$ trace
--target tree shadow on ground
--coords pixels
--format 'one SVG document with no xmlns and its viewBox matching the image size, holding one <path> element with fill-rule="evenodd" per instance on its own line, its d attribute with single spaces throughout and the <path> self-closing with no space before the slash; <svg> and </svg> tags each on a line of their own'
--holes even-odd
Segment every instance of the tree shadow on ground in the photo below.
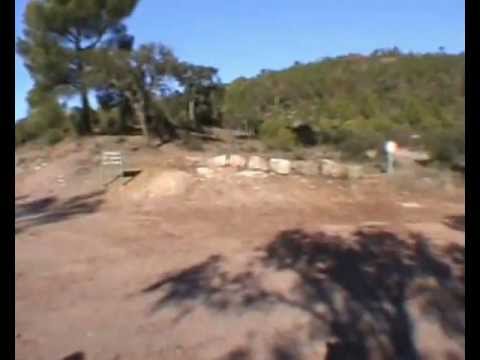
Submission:
<svg viewBox="0 0 480 360">
<path fill-rule="evenodd" d="M 74 353 L 69 355 L 61 359 L 64 360 L 85 360 L 86 358 L 84 353 L 82 352 L 76 352 Z"/>
<path fill-rule="evenodd" d="M 421 359 L 414 340 L 414 322 L 407 306 L 409 300 L 422 297 L 421 312 L 440 325 L 445 333 L 460 344 L 465 340 L 464 246 L 454 245 L 441 249 L 432 247 L 428 239 L 416 233 L 403 240 L 393 233 L 385 231 L 358 231 L 348 238 L 320 233 L 310 234 L 298 229 L 281 232 L 275 239 L 262 249 L 263 255 L 254 261 L 266 271 L 277 272 L 287 270 L 296 274 L 299 280 L 295 290 L 299 296 L 293 297 L 283 293 L 265 289 L 255 271 L 251 270 L 253 264 L 246 266 L 246 270 L 232 275 L 227 270 L 227 259 L 220 256 L 213 256 L 194 266 L 163 276 L 159 281 L 144 289 L 144 294 L 157 291 L 161 294 L 151 311 L 156 311 L 168 306 L 178 307 L 187 303 L 194 306 L 205 306 L 214 312 L 233 311 L 267 310 L 279 303 L 298 309 L 308 314 L 310 318 L 310 340 L 315 341 L 326 335 L 319 330 L 328 324 L 329 337 L 337 340 L 329 345 L 327 359 Z M 300 359 L 300 354 L 284 357 L 272 348 L 273 359 Z M 246 357 L 240 354 L 231 354 L 231 359 Z"/>
<path fill-rule="evenodd" d="M 97 191 L 73 197 L 63 201 L 59 201 L 58 198 L 52 196 L 18 204 L 15 207 L 15 233 L 18 234 L 30 228 L 40 225 L 62 221 L 78 215 L 92 213 L 96 211 L 103 202 L 102 196 L 106 191 Z"/>
<path fill-rule="evenodd" d="M 444 224 L 453 229 L 458 231 L 465 232 L 465 215 L 458 215 L 454 216 L 449 216 L 445 219 Z"/>
</svg>

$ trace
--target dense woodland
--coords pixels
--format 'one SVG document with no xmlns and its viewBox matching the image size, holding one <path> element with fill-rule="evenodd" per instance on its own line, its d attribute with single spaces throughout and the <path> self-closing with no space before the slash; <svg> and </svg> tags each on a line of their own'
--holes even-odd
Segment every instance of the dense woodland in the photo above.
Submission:
<svg viewBox="0 0 480 360">
<path fill-rule="evenodd" d="M 397 48 L 376 50 L 367 56 L 352 54 L 303 64 L 296 62 L 289 68 L 277 71 L 263 70 L 254 78 L 239 78 L 228 84 L 222 83 L 215 68 L 179 58 L 164 44 L 136 44 L 134 34 L 130 34 L 123 22 L 135 10 L 137 0 L 42 0 L 29 3 L 24 16 L 25 32 L 17 41 L 17 49 L 35 83 L 28 96 L 29 112 L 28 117 L 16 123 L 16 145 L 35 140 L 53 145 L 67 136 L 87 136 L 95 134 L 144 134 L 147 146 L 188 137 L 192 133 L 202 133 L 212 126 L 243 130 L 260 139 L 270 148 L 287 151 L 318 144 L 332 145 L 352 156 L 363 154 L 365 150 L 378 147 L 389 137 L 403 144 L 409 144 L 414 133 L 437 160 L 451 162 L 464 154 L 464 95 L 465 61 L 464 54 L 455 55 L 447 54 L 441 48 L 434 53 L 422 54 L 403 53 Z M 81 99 L 80 107 L 67 107 L 68 100 L 75 96 Z M 89 100 L 93 94 L 99 105 L 95 110 Z"/>
</svg>

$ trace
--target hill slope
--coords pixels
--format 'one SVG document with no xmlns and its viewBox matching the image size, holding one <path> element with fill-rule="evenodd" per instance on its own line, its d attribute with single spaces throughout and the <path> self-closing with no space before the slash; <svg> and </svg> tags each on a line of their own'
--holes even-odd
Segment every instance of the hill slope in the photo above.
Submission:
<svg viewBox="0 0 480 360">
<path fill-rule="evenodd" d="M 294 140 L 285 129 L 295 121 L 306 122 L 318 130 L 322 141 L 343 145 L 354 153 L 359 148 L 373 146 L 388 136 L 399 138 L 413 132 L 425 135 L 427 144 L 436 139 L 451 136 L 458 140 L 463 137 L 464 114 L 464 74 L 465 60 L 464 55 L 430 54 L 422 55 L 383 54 L 369 57 L 357 56 L 348 56 L 320 62 L 294 66 L 282 71 L 264 71 L 254 79 L 238 79 L 227 87 L 224 103 L 225 125 L 231 127 L 255 127 L 263 138 L 273 145 L 293 145 Z"/>
</svg>

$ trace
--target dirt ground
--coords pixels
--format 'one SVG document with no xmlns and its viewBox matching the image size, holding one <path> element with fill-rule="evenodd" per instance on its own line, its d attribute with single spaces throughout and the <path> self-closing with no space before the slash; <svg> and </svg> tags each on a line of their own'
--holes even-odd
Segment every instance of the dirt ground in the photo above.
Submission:
<svg viewBox="0 0 480 360">
<path fill-rule="evenodd" d="M 160 149 L 138 150 L 133 139 L 121 144 L 111 139 L 62 144 L 48 150 L 25 148 L 16 151 L 20 166 L 16 178 L 15 330 L 17 359 L 60 359 L 79 353 L 71 359 L 94 359 L 230 359 L 464 359 L 464 297 L 465 196 L 462 184 L 452 176 L 410 174 L 406 169 L 391 180 L 379 175 L 353 181 L 297 176 L 240 177 L 227 168 L 206 179 L 194 174 L 197 166 L 210 152 L 190 153 L 171 144 Z M 143 171 L 125 185 L 119 180 L 104 189 L 98 164 L 100 150 L 121 149 L 127 155 L 128 167 Z"/>
</svg>

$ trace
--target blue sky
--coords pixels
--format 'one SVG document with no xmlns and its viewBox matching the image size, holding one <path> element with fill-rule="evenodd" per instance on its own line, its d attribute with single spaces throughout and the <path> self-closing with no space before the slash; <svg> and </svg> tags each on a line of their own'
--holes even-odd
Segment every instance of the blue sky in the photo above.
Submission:
<svg viewBox="0 0 480 360">
<path fill-rule="evenodd" d="M 244 0 L 237 1 L 225 0 L 177 0 L 173 1 L 141 0 L 133 15 L 127 21 L 130 32 L 135 35 L 136 44 L 147 42 L 161 42 L 173 48 L 178 57 L 187 61 L 219 68 L 221 80 L 228 82 L 240 76 L 253 76 L 261 69 L 279 69 L 289 66 L 296 60 L 306 62 L 328 56 L 334 56 L 349 53 L 368 53 L 377 48 L 397 46 L 402 50 L 419 52 L 436 51 L 439 46 L 444 46 L 447 52 L 457 53 L 463 51 L 465 38 L 464 27 L 465 5 L 463 0 Z M 15 56 L 15 119 L 25 116 L 27 109 L 25 97 L 32 84 L 21 60 Z M 15 37 L 21 34 L 23 13 L 28 0 L 15 0 Z"/>
</svg>

